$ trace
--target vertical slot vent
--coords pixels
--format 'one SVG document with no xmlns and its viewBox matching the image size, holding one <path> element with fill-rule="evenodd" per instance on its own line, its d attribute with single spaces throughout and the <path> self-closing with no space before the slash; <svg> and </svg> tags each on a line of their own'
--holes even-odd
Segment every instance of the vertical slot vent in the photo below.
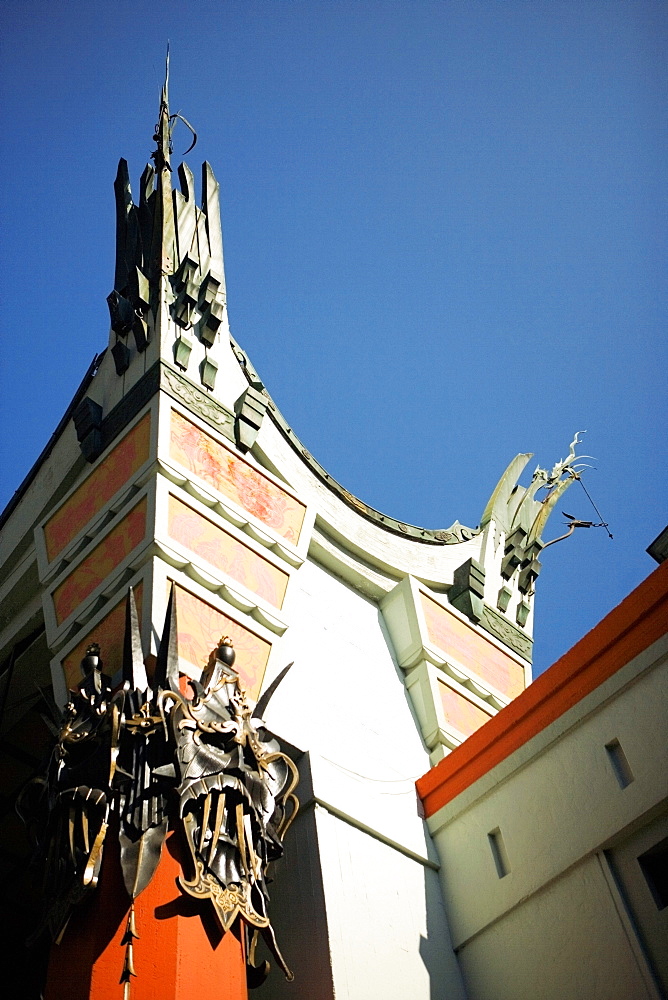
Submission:
<svg viewBox="0 0 668 1000">
<path fill-rule="evenodd" d="M 623 749 L 618 739 L 615 739 L 604 746 L 606 751 L 613 771 L 621 789 L 627 787 L 634 779 L 634 775 Z"/>
<path fill-rule="evenodd" d="M 505 877 L 510 871 L 510 866 L 504 841 L 500 829 L 498 828 L 488 833 L 488 840 L 499 879 Z"/>
<path fill-rule="evenodd" d="M 662 910 L 668 907 L 668 837 L 647 851 L 637 859 L 658 910 Z"/>
</svg>

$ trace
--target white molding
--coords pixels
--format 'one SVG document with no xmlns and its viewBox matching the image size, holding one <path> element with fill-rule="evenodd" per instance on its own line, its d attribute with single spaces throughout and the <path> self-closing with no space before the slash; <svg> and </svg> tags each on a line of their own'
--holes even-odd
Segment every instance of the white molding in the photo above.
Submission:
<svg viewBox="0 0 668 1000">
<path fill-rule="evenodd" d="M 154 542 L 154 552 L 173 568 L 178 570 L 190 580 L 195 582 L 211 596 L 216 595 L 226 600 L 228 604 L 248 615 L 254 620 L 278 635 L 282 635 L 288 629 L 288 624 L 278 611 L 256 594 L 239 582 L 199 557 L 191 558 L 195 555 L 170 537 L 168 543 L 156 535 Z"/>
<path fill-rule="evenodd" d="M 170 462 L 160 458 L 157 463 L 157 468 L 160 475 L 208 510 L 226 522 L 243 532 L 246 536 L 276 555 L 291 567 L 298 567 L 303 564 L 305 558 L 298 549 L 277 533 L 272 534 L 271 529 L 263 524 L 261 528 L 253 515 L 226 497 L 222 499 L 222 494 L 216 495 L 211 487 L 205 488 L 199 478 L 189 478 L 194 474 L 180 471 Z"/>
</svg>

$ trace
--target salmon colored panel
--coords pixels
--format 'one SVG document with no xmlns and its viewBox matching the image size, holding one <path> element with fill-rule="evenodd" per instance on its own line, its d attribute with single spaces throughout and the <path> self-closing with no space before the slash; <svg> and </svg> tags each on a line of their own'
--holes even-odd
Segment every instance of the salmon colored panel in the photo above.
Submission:
<svg viewBox="0 0 668 1000">
<path fill-rule="evenodd" d="M 235 668 L 239 674 L 242 686 L 250 697 L 257 699 L 271 648 L 271 644 L 213 607 L 182 588 L 176 587 L 176 600 L 179 656 L 201 671 L 207 666 L 212 652 L 216 649 L 222 637 L 227 635 L 231 638 L 236 652 Z"/>
<path fill-rule="evenodd" d="M 88 646 L 96 641 L 100 647 L 104 673 L 112 677 L 122 667 L 123 645 L 125 627 L 126 601 L 125 596 L 100 622 L 96 627 L 88 632 L 86 636 L 62 661 L 67 688 L 75 688 L 82 679 L 80 664 Z M 141 581 L 134 589 L 134 593 L 139 621 L 141 622 L 143 586 Z"/>
<path fill-rule="evenodd" d="M 446 720 L 464 736 L 468 736 L 489 720 L 491 716 L 473 703 L 443 682 L 439 681 L 439 689 L 442 705 Z"/>
<path fill-rule="evenodd" d="M 53 560 L 91 519 L 135 473 L 149 457 L 150 431 L 150 414 L 148 413 L 113 449 L 46 524 L 44 530 L 48 559 Z"/>
<path fill-rule="evenodd" d="M 172 538 L 202 557 L 215 567 L 223 571 L 275 606 L 281 609 L 289 576 L 250 548 L 170 494 L 169 503 L 169 533 Z"/>
<path fill-rule="evenodd" d="M 235 453 L 215 440 L 177 412 L 172 410 L 170 454 L 172 458 L 273 529 L 283 537 L 295 545 L 298 541 L 305 513 L 305 505 L 274 483 Z"/>
<path fill-rule="evenodd" d="M 53 595 L 54 605 L 58 624 L 62 623 L 75 609 L 123 560 L 145 538 L 147 501 L 145 496 L 57 588 Z"/>
<path fill-rule="evenodd" d="M 425 616 L 429 638 L 446 656 L 450 655 L 463 666 L 469 669 L 483 681 L 487 682 L 507 697 L 514 698 L 524 690 L 524 669 L 513 659 L 425 594 L 421 592 L 420 596 Z"/>
</svg>

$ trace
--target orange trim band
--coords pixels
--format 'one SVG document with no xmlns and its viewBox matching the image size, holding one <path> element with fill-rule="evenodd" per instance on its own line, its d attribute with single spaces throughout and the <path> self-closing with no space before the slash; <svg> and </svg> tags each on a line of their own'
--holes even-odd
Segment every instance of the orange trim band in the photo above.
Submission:
<svg viewBox="0 0 668 1000">
<path fill-rule="evenodd" d="M 668 560 L 659 567 L 599 623 L 513 701 L 415 783 L 428 818 L 567 711 L 667 632 L 668 616 Z"/>
</svg>

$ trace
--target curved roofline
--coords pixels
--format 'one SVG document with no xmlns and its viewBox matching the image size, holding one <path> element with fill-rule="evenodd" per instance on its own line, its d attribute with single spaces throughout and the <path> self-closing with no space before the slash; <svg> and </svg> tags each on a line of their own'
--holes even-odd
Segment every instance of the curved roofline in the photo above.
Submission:
<svg viewBox="0 0 668 1000">
<path fill-rule="evenodd" d="M 363 517 L 380 527 L 402 537 L 407 537 L 419 542 L 434 545 L 450 545 L 466 542 L 480 533 L 480 526 L 472 530 L 456 521 L 447 529 L 428 529 L 408 524 L 380 512 L 362 501 L 347 490 L 327 472 L 302 443 L 287 422 L 273 400 L 251 362 L 247 354 L 230 333 L 230 341 L 236 357 L 250 384 L 262 392 L 266 396 L 268 413 L 278 429 L 294 450 L 318 478 L 341 499 Z"/>
<path fill-rule="evenodd" d="M 393 534 L 426 544 L 438 546 L 464 543 L 480 533 L 481 527 L 472 529 L 456 521 L 447 529 L 428 529 L 406 523 L 382 513 L 364 502 L 347 490 L 325 470 L 306 448 L 288 424 L 264 385 L 246 353 L 230 334 L 232 349 L 249 383 L 261 391 L 267 400 L 267 410 L 273 422 L 285 439 L 318 479 L 323 483 L 348 506 L 370 522 Z M 106 350 L 94 356 L 88 370 L 56 428 L 44 448 L 0 515 L 0 528 L 5 524 L 32 482 L 71 418 L 74 410 L 85 394 L 100 365 Z"/>
</svg>

